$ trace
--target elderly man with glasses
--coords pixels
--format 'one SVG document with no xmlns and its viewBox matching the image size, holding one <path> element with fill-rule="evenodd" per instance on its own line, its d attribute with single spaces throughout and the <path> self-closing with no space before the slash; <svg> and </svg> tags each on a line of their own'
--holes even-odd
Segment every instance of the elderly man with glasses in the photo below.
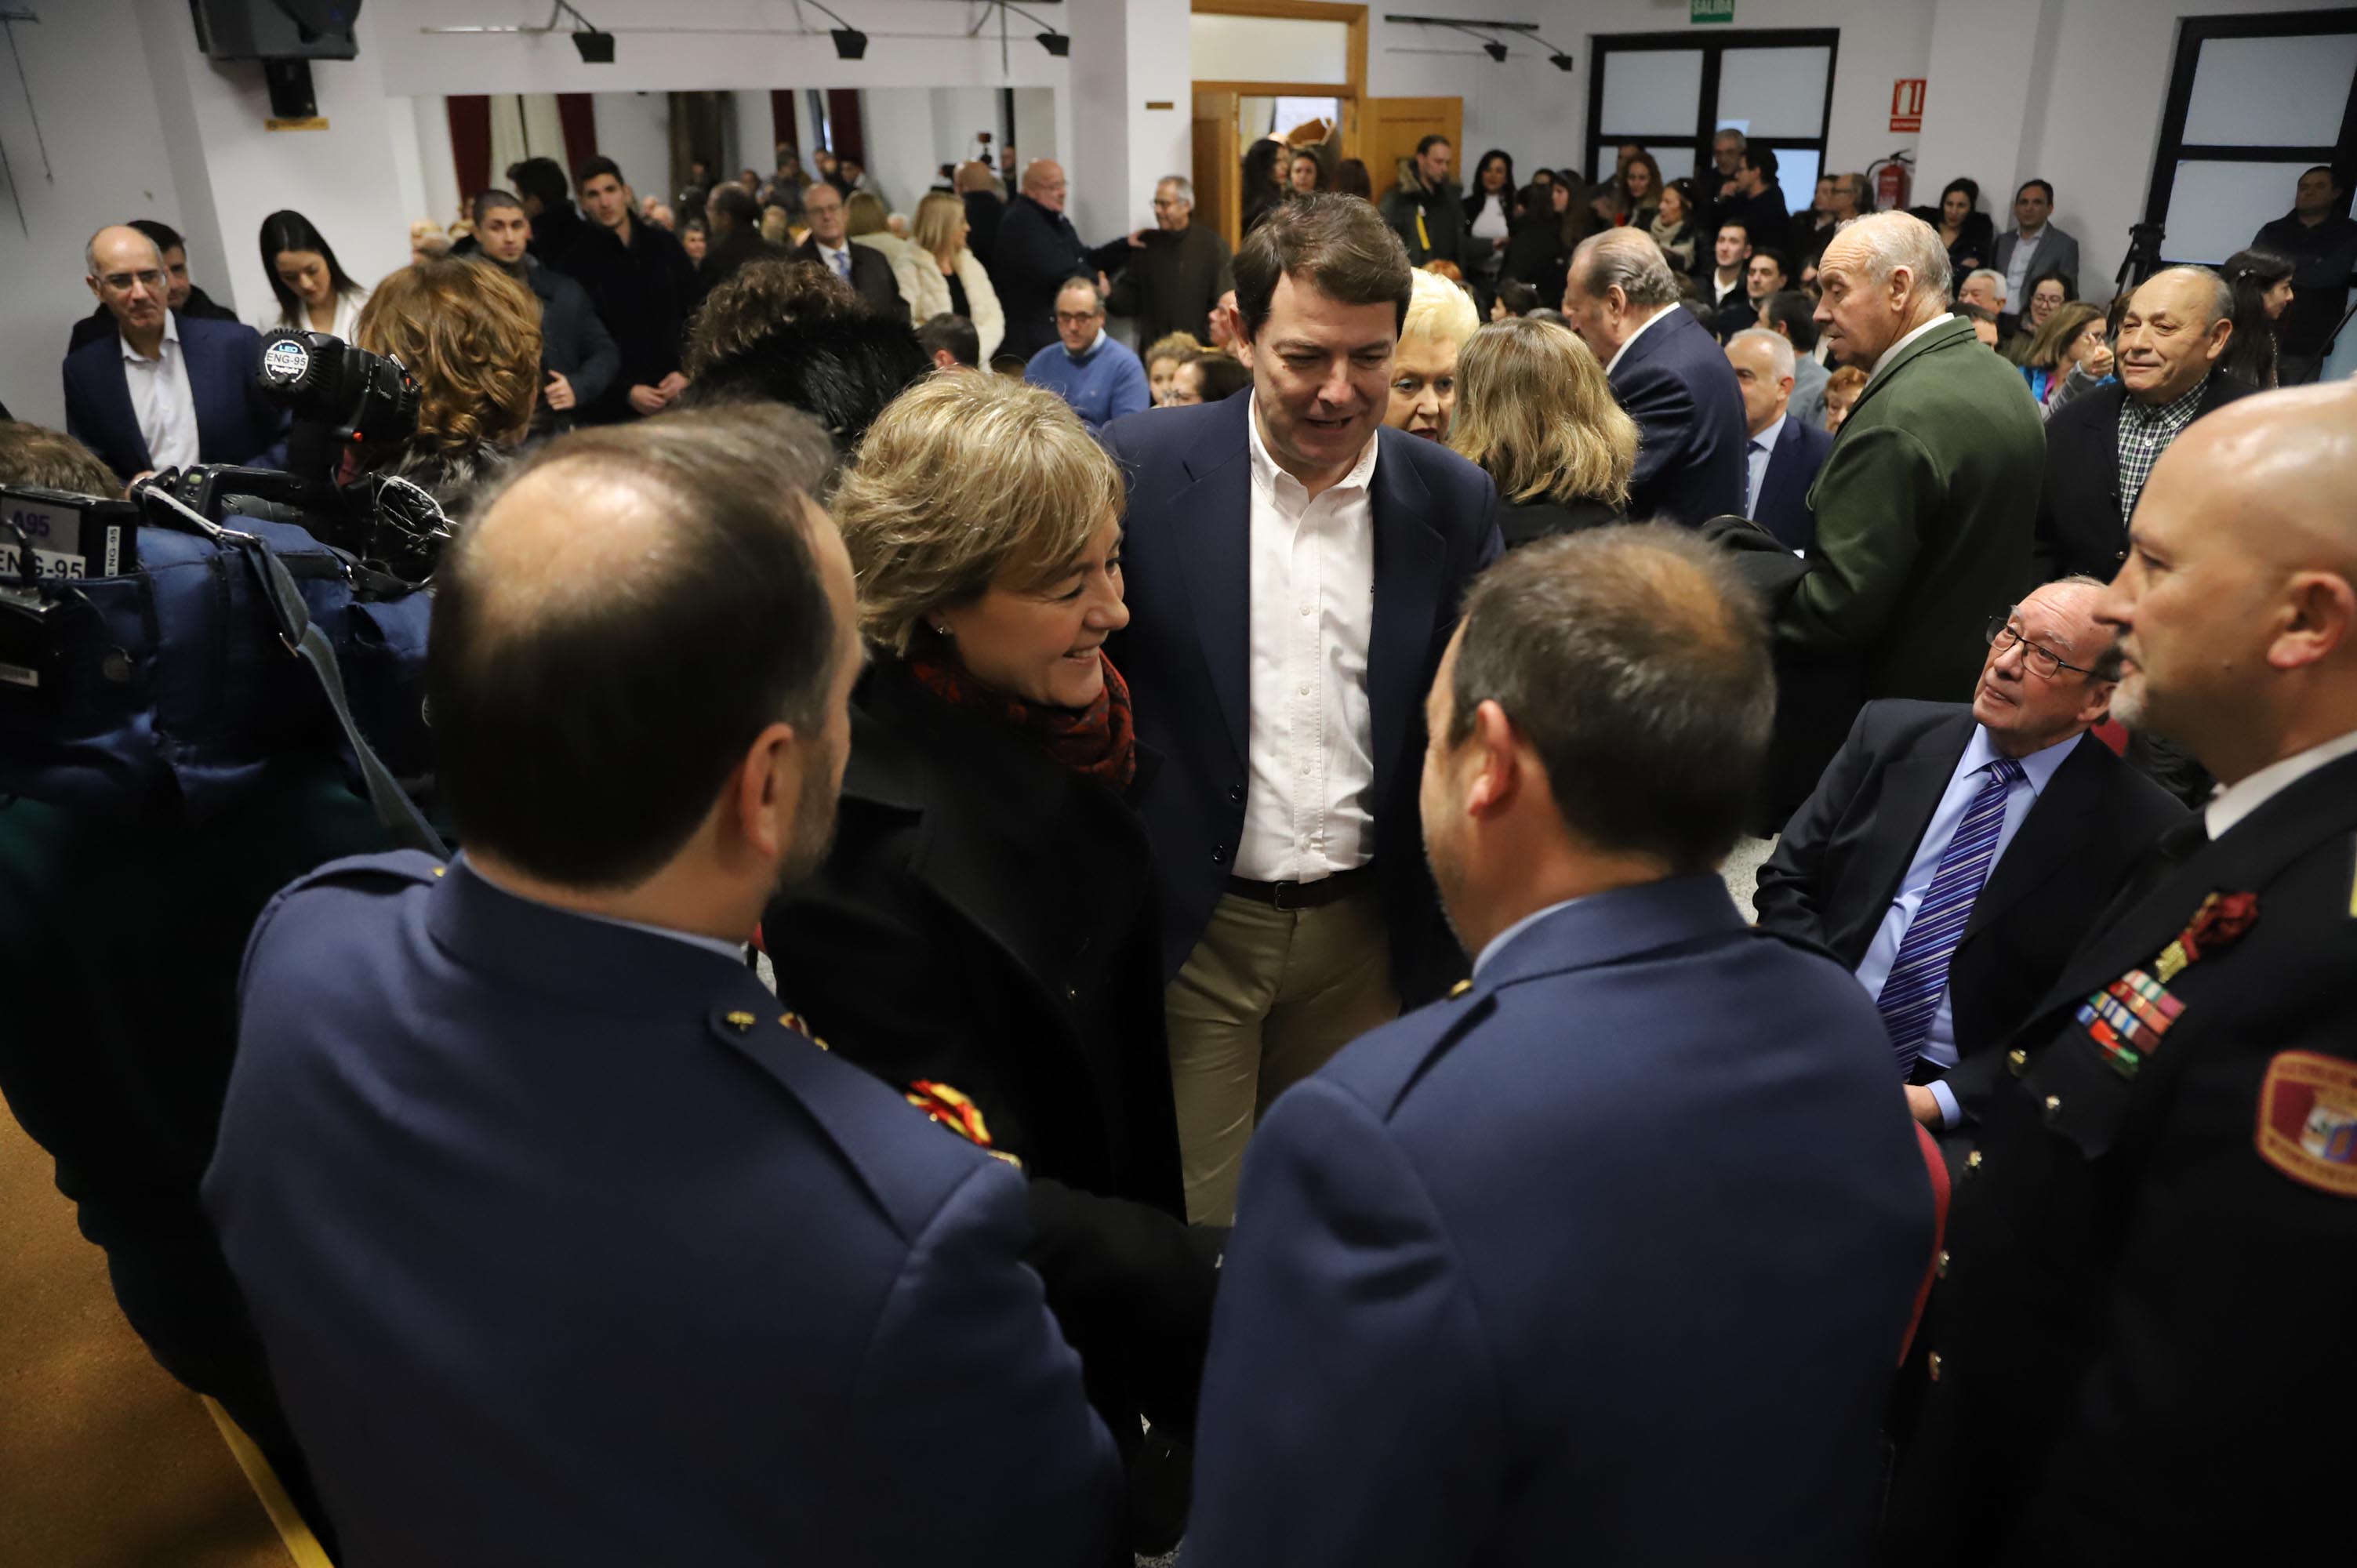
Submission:
<svg viewBox="0 0 2357 1568">
<path fill-rule="evenodd" d="M 2093 616 L 2102 583 L 2076 576 L 2044 585 L 1987 624 L 1988 651 L 1969 704 L 1889 700 L 1867 703 L 1812 796 L 1795 813 L 1760 876 L 1755 906 L 1760 926 L 1814 940 L 1852 969 L 1882 1014 L 1912 1110 L 1934 1130 L 1954 1130 L 1972 1121 L 2003 1070 L 2000 1049 L 2151 844 L 2185 811 L 2089 731 L 2104 721 L 2121 664 L 2113 632 Z"/>
</svg>

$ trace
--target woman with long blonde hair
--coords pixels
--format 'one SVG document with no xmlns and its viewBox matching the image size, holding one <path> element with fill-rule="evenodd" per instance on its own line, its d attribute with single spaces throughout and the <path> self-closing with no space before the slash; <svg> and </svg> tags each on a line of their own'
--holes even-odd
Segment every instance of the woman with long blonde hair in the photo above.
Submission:
<svg viewBox="0 0 2357 1568">
<path fill-rule="evenodd" d="M 966 244 L 970 231 L 966 203 L 958 196 L 948 192 L 930 192 L 920 200 L 909 242 L 900 247 L 897 275 L 910 304 L 912 320 L 922 322 L 945 312 L 963 316 L 975 327 L 983 366 L 990 363 L 1005 337 L 1005 316 L 985 269 Z"/>
<path fill-rule="evenodd" d="M 1501 497 L 1500 529 L 1510 549 L 1550 536 L 1623 521 L 1639 445 L 1636 424 L 1620 406 L 1595 356 L 1570 330 L 1549 322 L 1511 317 L 1484 327 L 1467 342 L 1458 357 L 1456 412 L 1448 445 L 1491 475 Z"/>
</svg>

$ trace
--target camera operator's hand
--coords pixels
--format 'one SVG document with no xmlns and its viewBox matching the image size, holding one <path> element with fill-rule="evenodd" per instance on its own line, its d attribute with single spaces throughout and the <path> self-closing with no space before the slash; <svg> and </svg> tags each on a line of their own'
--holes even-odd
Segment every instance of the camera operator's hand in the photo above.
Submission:
<svg viewBox="0 0 2357 1568">
<path fill-rule="evenodd" d="M 542 396 L 551 411 L 568 412 L 576 406 L 576 394 L 567 378 L 559 372 L 550 371 Z"/>
<path fill-rule="evenodd" d="M 671 401 L 659 387 L 640 384 L 630 387 L 628 393 L 628 401 L 634 411 L 641 415 L 651 415 L 661 413 Z"/>
</svg>

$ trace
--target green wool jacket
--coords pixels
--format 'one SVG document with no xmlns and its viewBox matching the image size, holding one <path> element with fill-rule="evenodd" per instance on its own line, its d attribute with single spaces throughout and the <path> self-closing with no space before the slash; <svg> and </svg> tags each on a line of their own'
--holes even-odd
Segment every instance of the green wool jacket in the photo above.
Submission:
<svg viewBox="0 0 2357 1568">
<path fill-rule="evenodd" d="M 1984 628 L 2028 585 L 2044 460 L 2044 430 L 2018 369 L 1977 342 L 1970 321 L 1951 317 L 1881 365 L 1853 406 L 1808 496 L 1817 521 L 1810 569 L 1784 607 L 1775 628 L 1780 642 L 1860 661 L 1864 697 L 1969 702 L 1986 653 Z"/>
</svg>

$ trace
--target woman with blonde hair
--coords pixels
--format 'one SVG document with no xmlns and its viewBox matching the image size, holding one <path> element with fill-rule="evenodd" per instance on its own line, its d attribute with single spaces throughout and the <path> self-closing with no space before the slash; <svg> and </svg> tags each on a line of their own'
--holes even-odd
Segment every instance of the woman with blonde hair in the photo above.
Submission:
<svg viewBox="0 0 2357 1568">
<path fill-rule="evenodd" d="M 2087 302 L 2068 302 L 2055 308 L 2031 338 L 2020 370 L 2044 417 L 2051 413 L 2056 395 L 2065 384 L 2072 370 L 2092 353 L 2106 345 L 2104 309 Z"/>
<path fill-rule="evenodd" d="M 1513 317 L 1489 325 L 1474 335 L 1458 358 L 1457 414 L 1449 446 L 1491 476 L 1502 503 L 1499 519 L 1501 536 L 1510 548 L 1554 535 L 1623 521 L 1639 445 L 1636 423 L 1619 406 L 1597 357 L 1566 328 L 1542 321 Z"/>
<path fill-rule="evenodd" d="M 986 270 L 966 244 L 970 234 L 967 205 L 959 196 L 947 192 L 930 192 L 919 201 L 910 239 L 899 246 L 895 260 L 897 283 L 909 304 L 912 320 L 926 321 L 942 313 L 952 313 L 969 319 L 977 332 L 982 365 L 988 366 L 1005 337 L 1005 316 Z"/>
<path fill-rule="evenodd" d="M 1181 365 L 1206 351 L 1206 346 L 1185 331 L 1168 333 L 1149 345 L 1144 355 L 1154 407 L 1169 406 L 1173 377 Z"/>
<path fill-rule="evenodd" d="M 1124 484 L 1117 467 L 1055 393 L 998 377 L 946 373 L 912 387 L 876 420 L 832 503 L 857 580 L 859 628 L 873 658 L 852 698 L 852 744 L 830 853 L 817 873 L 770 905 L 761 928 L 783 993 L 833 1050 L 1019 1163 L 1030 1185 L 1034 1267 L 1083 1368 L 1091 1399 L 1127 1455 L 1141 1447 L 1140 1416 L 1162 1429 L 1189 1430 L 1218 1248 L 1185 1224 L 1150 847 L 1132 804 L 1153 766 L 1135 741 L 1127 691 L 1103 646 L 1127 621 L 1120 560 Z"/>
<path fill-rule="evenodd" d="M 911 245 L 890 232 L 888 211 L 881 199 L 867 191 L 854 189 L 845 199 L 846 241 L 874 250 L 892 266 L 897 289 L 913 322 L 931 318 L 918 313 L 919 301 L 915 293 L 918 268 L 912 264 Z"/>
<path fill-rule="evenodd" d="M 1478 332 L 1480 323 L 1472 297 L 1461 285 L 1421 268 L 1412 274 L 1413 293 L 1394 357 L 1394 374 L 1385 424 L 1436 442 L 1447 441 L 1457 396 L 1457 370 L 1459 349 Z"/>
<path fill-rule="evenodd" d="M 503 465 L 508 451 L 525 439 L 539 394 L 542 340 L 539 301 L 502 269 L 463 258 L 424 261 L 387 274 L 360 312 L 353 340 L 363 349 L 397 359 L 416 382 L 420 394 L 415 432 L 395 446 L 364 448 L 361 461 L 370 471 L 408 478 L 447 505 L 473 482 Z"/>
</svg>

